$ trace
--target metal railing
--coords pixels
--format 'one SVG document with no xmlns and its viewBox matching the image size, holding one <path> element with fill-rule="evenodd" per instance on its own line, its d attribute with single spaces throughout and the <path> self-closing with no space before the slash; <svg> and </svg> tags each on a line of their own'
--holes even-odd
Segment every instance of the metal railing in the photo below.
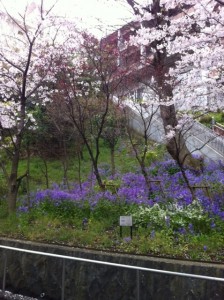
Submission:
<svg viewBox="0 0 224 300">
<path fill-rule="evenodd" d="M 189 145 L 192 151 L 199 149 L 199 152 L 205 153 L 200 150 L 207 150 L 207 157 L 214 159 L 214 153 L 217 153 L 217 159 L 224 159 L 224 138 L 215 133 L 214 131 L 198 122 L 198 121 L 192 119 L 193 124 L 189 122 L 189 127 L 185 126 L 183 134 L 186 129 L 187 134 L 185 134 L 186 141 Z M 165 141 L 165 136 L 161 117 L 158 111 L 154 116 L 149 127 L 149 137 L 157 142 L 162 143 Z M 129 124 L 131 125 L 133 129 L 140 133 L 144 132 L 143 131 L 143 121 L 139 114 L 130 107 L 131 115 L 131 119 Z M 214 151 L 213 155 L 211 155 L 210 151 Z M 200 149 L 202 144 L 204 146 Z"/>
<path fill-rule="evenodd" d="M 224 278 L 192 274 L 188 273 L 178 272 L 148 268 L 137 266 L 121 264 L 103 261 L 89 259 L 77 257 L 62 255 L 55 254 L 46 252 L 37 251 L 25 249 L 13 247 L 0 245 L 0 249 L 1 248 L 5 250 L 16 251 L 37 255 L 52 257 L 62 259 L 63 264 L 62 265 L 62 275 L 61 296 L 61 300 L 64 300 L 65 288 L 65 261 L 68 260 L 78 261 L 83 262 L 115 267 L 135 270 L 137 271 L 136 278 L 136 300 L 140 300 L 140 283 L 139 285 L 140 277 L 140 271 L 145 271 L 149 272 L 169 275 L 185 277 L 194 278 L 204 280 L 210 280 L 215 281 L 224 282 Z M 2 288 L 3 294 L 5 291 L 6 282 L 7 262 L 7 254 L 4 250 L 4 257 L 5 256 L 4 262 L 3 279 Z"/>
</svg>

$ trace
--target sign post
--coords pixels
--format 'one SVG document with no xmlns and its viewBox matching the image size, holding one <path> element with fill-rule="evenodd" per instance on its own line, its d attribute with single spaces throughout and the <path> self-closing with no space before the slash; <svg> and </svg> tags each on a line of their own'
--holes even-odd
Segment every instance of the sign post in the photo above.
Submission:
<svg viewBox="0 0 224 300">
<path fill-rule="evenodd" d="M 133 232 L 133 227 L 132 216 L 120 216 L 119 222 L 120 228 L 120 237 L 122 237 L 122 228 L 125 227 L 130 227 L 130 235 L 132 240 Z"/>
</svg>

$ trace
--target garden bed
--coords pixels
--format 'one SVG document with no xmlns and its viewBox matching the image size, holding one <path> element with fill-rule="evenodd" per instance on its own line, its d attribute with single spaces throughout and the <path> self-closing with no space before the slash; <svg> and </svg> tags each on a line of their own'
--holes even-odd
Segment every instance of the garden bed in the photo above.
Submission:
<svg viewBox="0 0 224 300">
<path fill-rule="evenodd" d="M 93 177 L 81 184 L 74 184 L 70 190 L 66 190 L 59 185 L 54 185 L 51 189 L 41 190 L 31 195 L 29 202 L 27 197 L 21 199 L 16 216 L 8 218 L 1 218 L 0 235 L 57 244 L 108 251 L 130 253 L 196 260 L 224 262 L 224 167 L 221 163 L 217 164 L 211 164 L 204 166 L 203 172 L 191 170 L 185 170 L 186 174 L 191 185 L 196 188 L 194 199 L 187 186 L 178 167 L 173 160 L 153 163 L 148 169 L 148 173 L 152 181 L 152 189 L 149 193 L 143 176 L 137 169 L 135 173 L 117 174 L 111 178 L 103 168 L 100 172 L 108 184 L 108 190 L 100 191 Z M 120 236 L 119 216 L 132 216 L 133 222 L 133 238 L 131 236 L 129 227 L 124 227 Z"/>
</svg>

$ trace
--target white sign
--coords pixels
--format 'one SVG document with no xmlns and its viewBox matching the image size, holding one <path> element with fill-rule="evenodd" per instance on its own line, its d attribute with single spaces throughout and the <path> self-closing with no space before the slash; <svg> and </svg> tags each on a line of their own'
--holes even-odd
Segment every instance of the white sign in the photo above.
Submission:
<svg viewBox="0 0 224 300">
<path fill-rule="evenodd" d="M 132 216 L 120 216 L 120 226 L 132 226 Z"/>
</svg>

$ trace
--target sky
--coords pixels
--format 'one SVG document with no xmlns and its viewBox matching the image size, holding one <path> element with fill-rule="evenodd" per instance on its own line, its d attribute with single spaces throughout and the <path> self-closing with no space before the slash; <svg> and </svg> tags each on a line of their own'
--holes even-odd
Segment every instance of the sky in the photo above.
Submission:
<svg viewBox="0 0 224 300">
<path fill-rule="evenodd" d="M 55 14 L 67 17 L 83 24 L 83 27 L 88 27 L 91 32 L 97 35 L 105 35 L 115 29 L 120 27 L 124 24 L 131 20 L 132 14 L 131 10 L 124 0 L 45 0 L 45 3 L 48 7 L 57 1 L 54 10 Z M 0 3 L 4 4 L 10 12 L 12 12 L 16 15 L 17 12 L 25 7 L 27 3 L 33 3 L 31 2 L 41 3 L 37 0 L 0 0 Z"/>
</svg>

